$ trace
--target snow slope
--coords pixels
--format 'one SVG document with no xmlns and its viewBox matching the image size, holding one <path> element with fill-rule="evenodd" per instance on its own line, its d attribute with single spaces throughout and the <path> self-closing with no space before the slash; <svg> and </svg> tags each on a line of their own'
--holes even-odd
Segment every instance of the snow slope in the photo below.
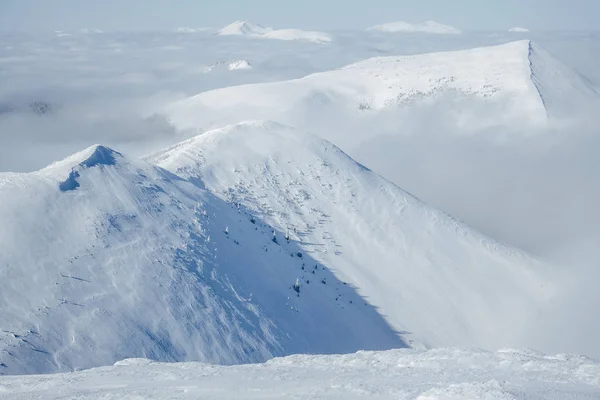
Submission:
<svg viewBox="0 0 600 400">
<path fill-rule="evenodd" d="M 345 149 L 350 150 L 367 139 L 359 133 L 350 138 L 338 129 L 322 130 L 318 123 L 323 120 L 346 121 L 356 124 L 385 112 L 401 109 L 408 109 L 416 105 L 443 103 L 444 108 L 452 110 L 459 125 L 467 127 L 495 125 L 538 124 L 546 121 L 548 115 L 559 116 L 570 113 L 580 105 L 598 97 L 587 80 L 565 66 L 530 41 L 519 41 L 502 45 L 469 50 L 396 57 L 376 57 L 333 71 L 315 74 L 296 80 L 231 87 L 205 92 L 170 105 L 163 111 L 178 128 L 204 130 L 252 119 L 272 120 L 316 132 Z M 371 133 L 365 129 L 365 135 Z"/>
<path fill-rule="evenodd" d="M 472 350 L 437 349 L 428 351 L 399 350 L 383 352 L 360 352 L 356 354 L 321 356 L 300 355 L 271 360 L 265 364 L 225 367 L 194 363 L 176 364 L 163 364 L 141 359 L 124 360 L 114 366 L 67 374 L 39 376 L 0 377 L 0 399 L 20 399 L 24 400 L 44 398 L 92 399 L 197 399 L 201 398 L 222 399 L 308 398 L 315 399 L 362 399 L 366 398 L 420 400 L 539 400 L 598 399 L 600 395 L 600 363 L 583 357 L 565 355 L 549 356 L 526 351 L 504 350 L 493 353 Z"/>
<path fill-rule="evenodd" d="M 317 43 L 326 43 L 331 42 L 332 38 L 329 34 L 323 32 L 313 31 L 306 31 L 298 29 L 279 29 L 267 28 L 257 24 L 254 24 L 248 21 L 236 21 L 217 32 L 217 35 L 228 36 L 244 36 L 284 40 L 290 41 L 293 40 L 300 40 L 309 41 Z"/>
<path fill-rule="evenodd" d="M 504 344 L 515 332 L 505 328 L 506 320 L 515 328 L 542 303 L 551 292 L 550 286 L 541 278 L 539 265 L 519 252 L 496 243 L 438 211 L 434 210 L 351 159 L 330 143 L 275 123 L 265 122 L 249 122 L 206 133 L 151 157 L 149 161 L 190 180 L 200 179 L 211 192 L 225 201 L 239 204 L 279 230 L 288 232 L 311 257 L 332 269 L 338 278 L 357 287 L 359 293 L 380 311 L 397 331 L 411 333 L 404 338 L 427 346 L 466 345 L 493 347 Z"/>
<path fill-rule="evenodd" d="M 152 156 L 146 161 L 132 160 L 109 148 L 98 145 L 30 174 L 0 174 L 0 283 L 0 374 L 56 372 L 110 364 L 126 357 L 143 357 L 166 361 L 196 360 L 222 364 L 255 362 L 292 353 L 346 353 L 364 349 L 387 349 L 407 346 L 472 345 L 487 347 L 519 343 L 519 328 L 526 319 L 531 321 L 552 292 L 552 286 L 542 278 L 541 266 L 516 250 L 502 246 L 424 204 L 357 163 L 328 142 L 274 123 L 253 122 L 213 131 Z"/>
<path fill-rule="evenodd" d="M 397 33 L 417 33 L 440 34 L 459 34 L 463 32 L 460 29 L 433 21 L 428 21 L 421 23 L 411 23 L 403 21 L 394 22 L 377 25 L 366 29 L 369 31 L 390 32 Z"/>
<path fill-rule="evenodd" d="M 144 357 L 167 361 L 197 360 L 223 364 L 263 361 L 274 356 L 295 353 L 323 353 L 404 347 L 404 343 L 375 310 L 309 255 L 303 255 L 295 243 L 286 243 L 283 232 L 277 232 L 279 244 L 272 242 L 273 230 L 259 218 L 240 211 L 234 204 L 225 203 L 201 188 L 201 182 L 193 184 L 166 171 L 143 162 L 131 160 L 106 147 L 95 146 L 33 174 L 0 174 L 0 283 L 0 374 L 57 372 L 110 364 L 125 357 Z M 299 295 L 292 287 L 298 278 L 303 278 Z M 343 295 L 343 302 L 334 300 Z"/>
</svg>

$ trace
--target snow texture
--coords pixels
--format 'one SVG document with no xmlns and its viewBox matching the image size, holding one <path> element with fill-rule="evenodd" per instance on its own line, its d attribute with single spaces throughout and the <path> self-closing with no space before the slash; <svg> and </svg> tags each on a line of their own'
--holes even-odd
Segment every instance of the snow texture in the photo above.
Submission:
<svg viewBox="0 0 600 400">
<path fill-rule="evenodd" d="M 354 351 L 445 345 L 473 345 L 487 347 L 518 343 L 518 328 L 552 293 L 552 286 L 544 281 L 540 264 L 518 251 L 496 243 L 409 195 L 354 161 L 328 142 L 274 123 L 251 122 L 210 132 L 139 161 L 98 144 L 34 173 L 0 173 L 0 281 L 4 283 L 0 296 L 0 374 L 47 373 L 108 365 L 125 358 L 141 357 L 164 361 L 199 361 L 222 364 L 261 362 L 276 356 L 300 353 L 349 353 Z"/>
<path fill-rule="evenodd" d="M 531 352 L 506 349 L 492 353 L 474 350 L 436 349 L 427 351 L 396 350 L 384 352 L 360 352 L 356 354 L 322 356 L 300 355 L 274 359 L 264 364 L 226 367 L 195 363 L 165 364 L 143 359 L 130 359 L 119 362 L 113 366 L 59 375 L 0 377 L 0 399 L 20 399 L 59 398 L 95 400 L 109 399 L 257 399 L 276 398 L 347 399 L 466 400 L 589 400 L 600 398 L 600 363 L 586 358 L 568 355 L 550 356 Z"/>
</svg>

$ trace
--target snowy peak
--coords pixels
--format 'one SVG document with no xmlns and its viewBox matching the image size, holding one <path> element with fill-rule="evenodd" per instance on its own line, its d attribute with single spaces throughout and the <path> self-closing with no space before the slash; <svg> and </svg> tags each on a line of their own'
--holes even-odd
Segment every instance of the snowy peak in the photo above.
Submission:
<svg viewBox="0 0 600 400">
<path fill-rule="evenodd" d="M 53 176 L 58 177 L 62 176 L 74 169 L 86 168 L 90 168 L 101 165 L 108 166 L 116 165 L 117 161 L 123 159 L 123 155 L 120 153 L 108 147 L 96 144 L 89 147 L 62 160 L 52 164 L 39 171 L 38 173 L 44 176 Z"/>
<path fill-rule="evenodd" d="M 184 129 L 208 130 L 230 124 L 255 119 L 273 120 L 309 131 L 316 131 L 325 138 L 351 151 L 362 139 L 349 137 L 344 132 L 324 131 L 313 121 L 315 113 L 326 113 L 340 121 L 362 121 L 364 116 L 373 117 L 382 112 L 445 101 L 445 105 L 454 111 L 459 124 L 473 130 L 480 126 L 522 124 L 545 124 L 549 117 L 559 117 L 577 109 L 579 105 L 597 97 L 590 84 L 578 74 L 529 41 L 523 40 L 496 46 L 410 56 L 378 57 L 359 62 L 337 70 L 315 74 L 297 80 L 232 87 L 205 92 L 168 106 L 165 112 L 175 125 Z M 491 112 L 482 113 L 480 107 L 485 107 Z"/>
<path fill-rule="evenodd" d="M 125 357 L 145 357 L 166 361 L 196 360 L 224 364 L 232 364 L 264 361 L 276 355 L 299 353 L 344 353 L 366 349 L 387 349 L 407 346 L 382 316 L 357 293 L 356 289 L 334 275 L 331 269 L 301 247 L 292 230 L 266 223 L 261 215 L 237 203 L 225 201 L 206 190 L 201 179 L 178 175 L 144 161 L 129 159 L 104 146 L 93 146 L 36 173 L 0 175 L 0 226 L 0 264 L 0 281 L 12 283 L 0 292 L 0 369 L 0 374 L 55 372 L 111 364 Z M 189 165 L 194 167 L 203 160 L 187 150 Z M 248 124 L 257 131 L 275 129 L 273 124 Z M 235 153 L 234 141 L 248 137 L 241 132 L 227 141 Z M 289 143 L 289 134 L 273 138 Z M 184 145 L 190 150 L 198 146 Z"/>
<path fill-rule="evenodd" d="M 90 155 L 82 161 L 81 160 L 80 165 L 86 167 L 90 168 L 99 165 L 115 165 L 117 157 L 122 157 L 121 153 L 115 151 L 105 146 L 99 145 L 94 145 L 88 149 Z"/>
<path fill-rule="evenodd" d="M 511 342 L 520 324 L 545 297 L 552 286 L 545 281 L 537 263 L 516 250 L 506 248 L 423 203 L 356 162 L 328 141 L 277 123 L 257 121 L 239 124 L 208 132 L 142 160 L 130 159 L 107 147 L 95 145 L 37 173 L 0 175 L 0 266 L 0 282 L 12 282 L 0 292 L 0 374 L 35 373 L 72 370 L 110 364 L 124 358 L 141 357 L 165 361 L 197 361 L 230 364 L 265 361 L 275 356 L 299 353 L 348 353 L 363 349 L 379 350 L 412 346 L 465 345 L 491 347 Z"/>
<path fill-rule="evenodd" d="M 403 339 L 415 344 L 438 345 L 478 344 L 485 347 L 504 340 L 489 333 L 495 330 L 492 326 L 505 318 L 521 318 L 519 306 L 536 303 L 546 295 L 540 285 L 537 264 L 519 252 L 500 245 L 425 204 L 357 163 L 329 142 L 297 130 L 270 122 L 250 122 L 211 131 L 152 156 L 147 160 L 192 181 L 201 180 L 208 190 L 225 201 L 236 204 L 280 231 L 288 232 L 304 253 L 333 271 L 338 279 L 351 285 L 384 315 L 392 327 L 399 332 L 412 332 Z M 515 295 L 510 302 L 505 303 L 506 289 Z"/>
<path fill-rule="evenodd" d="M 262 35 L 273 30 L 270 28 L 266 28 L 260 25 L 252 23 L 246 20 L 241 20 L 233 23 L 221 29 L 217 34 L 220 35 Z"/>
<path fill-rule="evenodd" d="M 463 32 L 460 29 L 433 21 L 428 21 L 421 23 L 412 23 L 401 21 L 397 22 L 392 22 L 374 26 L 367 29 L 369 31 L 373 31 L 397 33 L 415 33 L 438 34 L 459 34 Z"/>
<path fill-rule="evenodd" d="M 216 33 L 217 35 L 228 36 L 244 36 L 258 38 L 284 40 L 288 41 L 295 40 L 307 41 L 317 43 L 327 43 L 332 40 L 331 36 L 324 32 L 312 31 L 306 31 L 298 29 L 276 29 L 264 27 L 260 25 L 252 23 L 248 21 L 243 20 L 241 21 L 237 21 L 225 27 Z"/>
<path fill-rule="evenodd" d="M 228 169 L 230 163 L 239 163 L 240 167 L 249 163 L 265 164 L 270 160 L 276 160 L 285 158 L 306 161 L 317 159 L 319 155 L 326 157 L 352 171 L 368 171 L 368 169 L 355 161 L 334 145 L 327 141 L 274 121 L 248 121 L 209 131 L 158 153 L 149 157 L 148 161 L 169 170 L 185 174 L 190 172 L 190 167 L 210 169 L 210 174 L 202 174 L 202 179 L 206 180 Z M 222 159 L 205 153 L 214 149 L 221 152 Z M 244 158 L 237 155 L 244 148 L 246 154 Z M 201 164 L 199 160 L 210 160 L 209 164 Z M 296 153 L 293 157 L 291 153 Z"/>
</svg>

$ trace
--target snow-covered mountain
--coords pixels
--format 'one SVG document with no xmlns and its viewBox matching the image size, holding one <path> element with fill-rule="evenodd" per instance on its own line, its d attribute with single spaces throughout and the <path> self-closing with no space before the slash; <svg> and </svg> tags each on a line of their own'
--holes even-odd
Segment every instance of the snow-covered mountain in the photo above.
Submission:
<svg viewBox="0 0 600 400">
<path fill-rule="evenodd" d="M 403 21 L 399 21 L 397 22 L 385 23 L 368 28 L 367 31 L 391 32 L 396 33 L 416 33 L 439 34 L 461 34 L 462 32 L 460 29 L 433 21 L 428 21 L 421 23 L 411 23 Z"/>
<path fill-rule="evenodd" d="M 530 32 L 530 30 L 526 28 L 520 27 L 513 27 L 508 30 L 508 32 L 515 33 L 525 33 Z"/>
<path fill-rule="evenodd" d="M 396 57 L 377 57 L 333 71 L 314 74 L 301 79 L 272 83 L 255 84 L 219 89 L 202 93 L 168 106 L 164 112 L 177 127 L 185 129 L 209 129 L 256 118 L 279 121 L 283 123 L 316 132 L 345 149 L 350 149 L 363 142 L 371 130 L 350 137 L 340 130 L 321 131 L 318 123 L 323 120 L 350 121 L 354 124 L 377 115 L 382 112 L 409 108 L 416 105 L 443 103 L 445 109 L 453 110 L 457 123 L 463 126 L 531 124 L 545 123 L 548 116 L 557 117 L 569 114 L 592 99 L 597 100 L 598 95 L 587 80 L 551 56 L 543 49 L 529 41 L 518 41 L 502 45 L 469 50 Z"/>
<path fill-rule="evenodd" d="M 298 40 L 309 41 L 317 43 L 326 43 L 331 42 L 332 38 L 329 34 L 323 32 L 313 31 L 306 31 L 298 29 L 277 29 L 269 28 L 243 20 L 244 21 L 237 21 L 223 28 L 217 32 L 217 35 L 231 36 L 232 35 L 284 40 Z"/>
<path fill-rule="evenodd" d="M 196 360 L 223 364 L 253 362 L 293 353 L 345 353 L 363 349 L 386 349 L 414 345 L 471 345 L 487 347 L 515 343 L 519 327 L 551 293 L 551 287 L 541 276 L 539 265 L 518 251 L 500 245 L 426 205 L 355 162 L 327 141 L 276 124 L 255 122 L 209 132 L 139 162 L 103 146 L 94 146 L 37 172 L 25 174 L 0 173 L 0 283 L 0 374 L 64 371 L 108 364 L 131 356 L 171 361 Z"/>
<path fill-rule="evenodd" d="M 570 355 L 545 355 L 529 351 L 505 350 L 492 353 L 475 350 L 435 349 L 427 351 L 395 350 L 383 352 L 363 352 L 347 355 L 299 355 L 275 359 L 263 364 L 226 367 L 194 363 L 164 364 L 142 359 L 123 360 L 113 366 L 85 371 L 46 376 L 0 377 L 0 399 L 69 399 L 104 400 L 108 398 L 121 399 L 233 399 L 298 398 L 351 400 L 355 399 L 434 400 L 511 400 L 520 399 L 575 400 L 600 398 L 600 364 L 594 360 Z"/>
</svg>

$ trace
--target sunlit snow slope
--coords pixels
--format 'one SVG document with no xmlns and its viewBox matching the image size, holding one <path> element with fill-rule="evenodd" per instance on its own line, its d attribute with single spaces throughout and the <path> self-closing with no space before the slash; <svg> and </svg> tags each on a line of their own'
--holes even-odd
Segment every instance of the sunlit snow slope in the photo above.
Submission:
<svg viewBox="0 0 600 400">
<path fill-rule="evenodd" d="M 276 355 L 295 353 L 322 353 L 403 347 L 404 343 L 371 306 L 294 242 L 287 243 L 284 232 L 276 231 L 277 243 L 273 243 L 273 230 L 257 216 L 251 215 L 203 190 L 201 181 L 191 183 L 158 167 L 129 159 L 106 147 L 95 146 L 38 172 L 27 174 L 0 174 L 0 374 L 54 372 L 110 364 L 125 357 L 144 357 L 169 361 L 198 360 L 224 364 L 262 361 Z M 294 290 L 297 279 L 300 287 Z"/>
<path fill-rule="evenodd" d="M 274 123 L 251 122 L 210 132 L 154 155 L 146 161 L 132 160 L 104 146 L 95 146 L 33 174 L 0 174 L 0 283 L 0 374 L 62 371 L 109 364 L 129 356 L 171 361 L 197 360 L 223 364 L 252 362 L 292 353 L 345 353 L 363 349 L 383 349 L 413 346 L 462 345 L 490 347 L 517 343 L 522 322 L 536 318 L 538 307 L 553 291 L 542 277 L 541 266 L 519 252 L 500 245 L 426 205 L 355 162 L 330 143 Z"/>
<path fill-rule="evenodd" d="M 411 333 L 407 338 L 429 345 L 470 345 L 493 346 L 501 344 L 515 333 L 519 321 L 529 316 L 548 293 L 537 264 L 519 252 L 498 244 L 438 211 L 434 210 L 351 159 L 330 143 L 271 122 L 251 122 L 206 133 L 151 157 L 150 161 L 183 177 L 202 180 L 203 184 L 224 201 L 239 204 L 279 230 L 288 232 L 307 254 L 332 269 L 338 278 L 356 286 L 360 294 L 376 307 L 398 331 Z"/>
<path fill-rule="evenodd" d="M 513 125 L 523 123 L 537 124 L 545 122 L 548 116 L 559 116 L 567 115 L 582 104 L 599 97 L 587 80 L 565 66 L 530 41 L 520 41 L 493 47 L 411 56 L 373 58 L 341 69 L 312 75 L 297 80 L 230 87 L 202 93 L 171 105 L 164 111 L 177 127 L 187 129 L 209 129 L 253 119 L 274 120 L 293 126 L 314 131 L 347 150 L 363 141 L 377 125 L 349 138 L 334 130 L 323 132 L 318 130 L 321 120 L 360 121 L 386 111 L 409 108 L 414 105 L 443 104 L 444 110 L 451 110 L 459 124 L 470 127 L 481 125 Z"/>
</svg>

